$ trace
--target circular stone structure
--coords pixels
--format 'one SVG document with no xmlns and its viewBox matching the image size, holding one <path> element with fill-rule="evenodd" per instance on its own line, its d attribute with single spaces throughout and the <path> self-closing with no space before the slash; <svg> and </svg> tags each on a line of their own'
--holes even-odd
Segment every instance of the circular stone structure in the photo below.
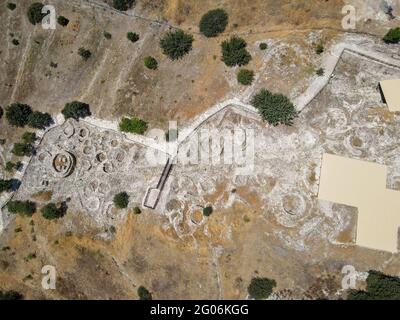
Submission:
<svg viewBox="0 0 400 320">
<path fill-rule="evenodd" d="M 52 164 L 53 168 L 57 175 L 57 176 L 65 178 L 72 174 L 75 168 L 76 163 L 76 159 L 74 155 L 69 152 L 65 151 L 56 154 L 54 158 L 53 159 Z"/>
</svg>

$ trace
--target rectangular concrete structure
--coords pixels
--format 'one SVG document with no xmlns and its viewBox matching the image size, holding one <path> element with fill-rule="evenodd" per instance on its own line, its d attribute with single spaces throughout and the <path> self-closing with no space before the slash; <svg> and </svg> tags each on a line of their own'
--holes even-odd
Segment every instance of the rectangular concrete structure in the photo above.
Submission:
<svg viewBox="0 0 400 320">
<path fill-rule="evenodd" d="M 400 192 L 392 190 L 386 189 L 386 177 L 387 173 L 386 166 L 368 162 L 346 158 L 329 154 L 324 154 L 322 164 L 318 198 L 324 200 L 358 208 L 357 229 L 356 244 L 368 248 L 392 252 L 393 253 L 398 251 L 398 230 L 400 226 Z"/>
<path fill-rule="evenodd" d="M 400 79 L 394 79 L 390 80 L 385 80 L 380 82 L 380 87 L 383 95 L 388 106 L 389 110 L 393 112 L 400 111 Z"/>
</svg>

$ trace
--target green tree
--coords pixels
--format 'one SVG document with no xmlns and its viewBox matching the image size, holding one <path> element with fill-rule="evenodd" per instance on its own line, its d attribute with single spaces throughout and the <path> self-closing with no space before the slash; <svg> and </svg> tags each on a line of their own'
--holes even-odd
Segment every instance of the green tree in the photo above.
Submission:
<svg viewBox="0 0 400 320">
<path fill-rule="evenodd" d="M 268 298 L 271 294 L 276 286 L 276 281 L 271 279 L 257 277 L 252 279 L 250 284 L 248 287 L 248 292 L 251 298 L 259 300 Z"/>
<path fill-rule="evenodd" d="M 214 9 L 216 10 L 211 10 L 202 16 L 199 27 L 201 32 L 207 37 L 215 37 L 219 34 L 225 31 L 226 27 L 228 24 L 228 14 L 222 9 Z"/>
<path fill-rule="evenodd" d="M 16 4 L 14 3 L 7 3 L 7 8 L 12 11 L 16 9 Z"/>
<path fill-rule="evenodd" d="M 316 47 L 315 52 L 319 55 L 323 53 L 324 51 L 324 47 L 322 43 L 319 43 Z"/>
<path fill-rule="evenodd" d="M 140 36 L 136 33 L 132 32 L 128 32 L 127 34 L 127 38 L 132 42 L 134 43 L 138 41 L 140 38 Z"/>
<path fill-rule="evenodd" d="M 251 103 L 259 112 L 262 118 L 270 124 L 275 126 L 280 124 L 291 125 L 295 117 L 297 117 L 297 112 L 294 106 L 288 98 L 280 94 L 273 94 L 266 89 L 262 89 L 258 94 L 254 96 Z"/>
<path fill-rule="evenodd" d="M 31 144 L 25 143 L 15 143 L 11 152 L 15 155 L 19 157 L 30 156 L 34 153 L 34 148 Z"/>
<path fill-rule="evenodd" d="M 132 7 L 132 6 L 135 2 L 135 0 L 113 0 L 113 7 L 118 10 L 122 11 L 126 11 Z"/>
<path fill-rule="evenodd" d="M 316 70 L 316 75 L 321 76 L 323 76 L 325 72 L 323 68 L 320 68 Z"/>
<path fill-rule="evenodd" d="M 51 125 L 52 121 L 53 121 L 51 116 L 47 113 L 43 113 L 38 111 L 35 111 L 30 114 L 28 118 L 28 125 L 33 128 L 37 129 L 41 129 L 43 130 L 47 127 Z"/>
<path fill-rule="evenodd" d="M 33 3 L 28 9 L 27 15 L 29 20 L 31 24 L 35 25 L 41 22 L 46 15 L 42 13 L 42 10 L 44 6 L 42 3 L 35 2 L 37 3 Z"/>
<path fill-rule="evenodd" d="M 16 163 L 9 161 L 6 164 L 5 169 L 7 172 L 11 172 L 15 170 L 20 170 L 22 167 L 22 163 L 19 161 Z"/>
<path fill-rule="evenodd" d="M 37 139 L 37 137 L 35 133 L 33 132 L 25 132 L 22 136 L 21 138 L 24 143 L 26 144 L 30 144 L 34 143 Z"/>
<path fill-rule="evenodd" d="M 18 201 L 11 201 L 7 204 L 7 208 L 10 213 L 14 214 L 18 214 L 22 216 L 32 216 L 36 211 L 36 205 L 34 202 L 28 201 L 22 201 L 16 200 Z"/>
<path fill-rule="evenodd" d="M 398 27 L 396 28 L 390 29 L 386 35 L 384 36 L 383 41 L 390 44 L 396 44 L 400 42 L 400 27 Z"/>
<path fill-rule="evenodd" d="M 213 212 L 213 208 L 210 206 L 206 206 L 208 207 L 203 208 L 203 215 L 209 217 Z"/>
<path fill-rule="evenodd" d="M 251 59 L 251 55 L 246 49 L 247 43 L 241 38 L 236 36 L 232 36 L 229 40 L 223 41 L 221 45 L 222 51 L 222 61 L 229 67 L 245 65 L 249 63 Z"/>
<path fill-rule="evenodd" d="M 66 119 L 72 118 L 76 120 L 90 116 L 91 116 L 90 107 L 88 104 L 82 102 L 76 101 L 72 101 L 74 102 L 67 103 L 62 111 L 62 113 Z"/>
<path fill-rule="evenodd" d="M 144 58 L 144 64 L 147 68 L 152 70 L 156 70 L 158 66 L 158 62 L 157 61 L 154 57 L 148 56 Z"/>
<path fill-rule="evenodd" d="M 241 69 L 238 73 L 237 78 L 238 82 L 242 84 L 243 85 L 251 85 L 254 79 L 254 72 L 251 70 L 245 69 Z"/>
<path fill-rule="evenodd" d="M 1 179 L 0 182 L 0 195 L 3 192 L 8 192 L 12 190 L 12 180 L 5 180 Z"/>
<path fill-rule="evenodd" d="M 60 25 L 65 27 L 66 26 L 69 24 L 69 19 L 67 19 L 67 18 L 63 16 L 59 16 L 57 19 L 57 21 Z"/>
<path fill-rule="evenodd" d="M 30 106 L 25 104 L 18 103 L 14 103 L 12 104 L 6 108 L 6 118 L 8 121 L 10 125 L 17 127 L 23 127 L 27 125 L 29 121 L 29 117 L 32 112 L 32 110 Z"/>
<path fill-rule="evenodd" d="M 147 123 L 144 121 L 136 117 L 132 117 L 134 118 L 123 118 L 120 123 L 119 127 L 122 132 L 134 133 L 139 134 L 143 134 L 147 131 L 148 127 Z"/>
<path fill-rule="evenodd" d="M 114 204 L 117 208 L 122 209 L 127 208 L 129 203 L 129 196 L 126 192 L 122 192 L 115 195 L 113 200 Z"/>
<path fill-rule="evenodd" d="M 110 40 L 112 38 L 112 34 L 106 31 L 104 31 L 103 34 L 106 39 Z"/>
<path fill-rule="evenodd" d="M 178 31 L 169 32 L 161 39 L 160 44 L 164 54 L 168 56 L 171 60 L 177 60 L 181 58 L 192 50 L 193 36 L 181 30 L 176 30 Z"/>
<path fill-rule="evenodd" d="M 13 45 L 18 46 L 20 44 L 19 41 L 20 40 L 14 39 L 13 38 L 12 43 Z"/>
<path fill-rule="evenodd" d="M 46 204 L 41 210 L 42 215 L 45 219 L 49 220 L 53 220 L 61 218 L 63 215 L 63 211 L 62 209 L 57 207 L 56 204 L 52 203 L 48 203 L 50 204 Z"/>
<path fill-rule="evenodd" d="M 267 49 L 268 47 L 267 43 L 260 43 L 259 48 L 259 49 L 263 51 Z"/>
<path fill-rule="evenodd" d="M 143 286 L 140 286 L 138 289 L 138 295 L 140 300 L 152 300 L 152 296 L 150 292 Z"/>
<path fill-rule="evenodd" d="M 135 207 L 133 210 L 133 213 L 137 215 L 140 214 L 141 214 L 142 211 L 141 210 L 139 207 Z"/>
<path fill-rule="evenodd" d="M 91 51 L 86 49 L 82 47 L 78 49 L 78 53 L 84 60 L 88 60 L 91 56 Z"/>
</svg>

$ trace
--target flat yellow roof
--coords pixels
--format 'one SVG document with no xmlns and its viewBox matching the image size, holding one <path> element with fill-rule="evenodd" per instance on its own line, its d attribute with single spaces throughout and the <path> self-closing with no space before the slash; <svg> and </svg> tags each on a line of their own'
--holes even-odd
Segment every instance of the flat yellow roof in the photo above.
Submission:
<svg viewBox="0 0 400 320">
<path fill-rule="evenodd" d="M 390 111 L 394 112 L 396 111 L 400 111 L 400 79 L 394 79 L 390 80 L 385 80 L 380 82 L 380 85 L 387 104 Z"/>
<path fill-rule="evenodd" d="M 346 158 L 329 154 L 324 154 L 323 156 L 318 197 L 319 199 L 346 205 L 358 208 L 357 229 L 356 244 L 368 248 L 392 252 L 393 253 L 398 251 L 398 230 L 400 226 L 400 192 L 392 190 L 386 189 L 386 177 L 387 173 L 386 166 L 368 162 Z"/>
</svg>

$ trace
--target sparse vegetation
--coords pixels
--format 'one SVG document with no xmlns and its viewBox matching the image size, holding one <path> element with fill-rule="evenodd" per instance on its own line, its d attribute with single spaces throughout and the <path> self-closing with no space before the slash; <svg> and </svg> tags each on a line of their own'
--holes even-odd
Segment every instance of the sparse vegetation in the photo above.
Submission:
<svg viewBox="0 0 400 320">
<path fill-rule="evenodd" d="M 138 289 L 138 295 L 140 300 L 152 300 L 152 296 L 151 294 L 145 287 L 141 286 Z"/>
<path fill-rule="evenodd" d="M 384 36 L 383 41 L 390 44 L 396 44 L 400 42 L 400 27 L 398 27 L 396 28 L 390 29 L 386 35 Z"/>
<path fill-rule="evenodd" d="M 219 34 L 225 31 L 226 27 L 228 23 L 228 14 L 222 9 L 214 9 L 216 10 L 211 10 L 202 16 L 199 27 L 201 32 L 207 37 L 215 37 Z"/>
<path fill-rule="evenodd" d="M 260 43 L 259 48 L 259 49 L 263 51 L 267 49 L 268 47 L 267 43 Z"/>
<path fill-rule="evenodd" d="M 42 10 L 44 6 L 42 3 L 35 2 L 37 3 L 33 3 L 28 9 L 28 11 L 27 13 L 28 19 L 32 25 L 36 25 L 36 24 L 40 23 L 45 16 L 47 14 L 43 14 L 42 11 Z"/>
<path fill-rule="evenodd" d="M 126 192 L 122 192 L 115 195 L 113 200 L 114 204 L 117 208 L 122 209 L 127 208 L 129 203 L 129 196 Z"/>
<path fill-rule="evenodd" d="M 30 156 L 34 153 L 34 148 L 31 144 L 27 143 L 15 143 L 11 152 L 15 155 L 19 157 Z"/>
<path fill-rule="evenodd" d="M 213 212 L 213 208 L 210 206 L 206 206 L 208 207 L 203 208 L 203 215 L 207 217 L 209 217 Z"/>
<path fill-rule="evenodd" d="M 325 72 L 323 68 L 320 68 L 316 70 L 316 75 L 321 76 L 322 76 L 326 73 Z"/>
<path fill-rule="evenodd" d="M 22 216 L 32 216 L 36 211 L 36 205 L 34 202 L 28 201 L 20 201 L 16 200 L 18 201 L 11 201 L 7 204 L 7 208 L 10 213 L 14 214 L 18 214 Z"/>
<path fill-rule="evenodd" d="M 52 117 L 48 113 L 44 113 L 37 111 L 35 111 L 30 114 L 28 118 L 28 125 L 33 128 L 37 129 L 41 129 L 43 130 L 47 127 L 51 125 L 52 121 Z"/>
<path fill-rule="evenodd" d="M 251 70 L 245 69 L 241 69 L 238 73 L 237 78 L 238 82 L 243 85 L 251 85 L 254 79 L 254 72 Z"/>
<path fill-rule="evenodd" d="M 144 58 L 144 64 L 147 68 L 152 70 L 156 70 L 158 66 L 158 62 L 157 61 L 154 57 L 148 56 Z"/>
<path fill-rule="evenodd" d="M 177 60 L 181 58 L 192 50 L 193 36 L 181 30 L 176 30 L 178 31 L 169 32 L 161 39 L 160 44 L 161 48 L 163 49 L 163 53 L 173 60 Z"/>
<path fill-rule="evenodd" d="M 226 65 L 230 67 L 237 66 L 241 66 L 245 65 L 249 63 L 251 59 L 251 55 L 246 49 L 247 44 L 241 37 L 234 36 L 227 40 L 221 43 L 222 51 L 222 60 Z"/>
<path fill-rule="evenodd" d="M 63 16 L 59 16 L 57 19 L 57 21 L 60 25 L 65 27 L 66 26 L 69 24 L 69 19 L 67 19 L 67 18 Z"/>
<path fill-rule="evenodd" d="M 126 11 L 132 7 L 132 6 L 135 2 L 135 0 L 113 0 L 113 7 L 118 10 L 122 11 Z"/>
<path fill-rule="evenodd" d="M 139 207 L 135 207 L 133 210 L 133 213 L 137 215 L 140 214 L 141 214 L 142 211 L 141 210 Z"/>
<path fill-rule="evenodd" d="M 6 118 L 8 121 L 10 125 L 17 127 L 23 127 L 27 125 L 29 121 L 29 117 L 32 112 L 32 108 L 28 105 L 19 103 L 14 103 L 12 104 L 6 108 Z"/>
<path fill-rule="evenodd" d="M 134 43 L 138 41 L 140 38 L 140 36 L 136 33 L 132 32 L 128 32 L 127 34 L 127 38 L 132 42 Z"/>
<path fill-rule="evenodd" d="M 392 276 L 386 275 L 378 271 L 370 270 L 366 282 L 366 290 L 349 290 L 348 295 L 348 300 L 400 300 L 400 278 Z"/>
<path fill-rule="evenodd" d="M 144 121 L 136 117 L 132 117 L 134 118 L 124 118 L 120 121 L 119 127 L 122 132 L 134 133 L 139 134 L 143 134 L 147 131 L 148 127 L 147 123 Z"/>
<path fill-rule="evenodd" d="M 91 56 L 91 51 L 86 49 L 82 47 L 78 49 L 78 53 L 84 60 L 88 60 Z"/>
<path fill-rule="evenodd" d="M 251 298 L 259 300 L 268 298 L 271 294 L 273 290 L 276 286 L 276 281 L 271 279 L 257 277 L 252 279 L 250 284 L 248 287 L 248 292 Z"/>
<path fill-rule="evenodd" d="M 275 126 L 280 124 L 291 125 L 295 117 L 297 117 L 297 112 L 293 104 L 288 98 L 281 94 L 274 94 L 263 88 L 258 94 L 254 96 L 251 103 L 259 112 L 263 119 L 270 124 Z"/>
<path fill-rule="evenodd" d="M 52 203 L 48 203 L 50 204 L 46 204 L 41 210 L 42 215 L 45 219 L 49 220 L 53 220 L 61 218 L 63 216 L 64 212 L 61 207 L 59 208 L 57 208 L 56 204 Z"/>
<path fill-rule="evenodd" d="M 16 4 L 14 3 L 7 3 L 7 8 L 12 11 L 16 9 Z"/>
<path fill-rule="evenodd" d="M 88 104 L 82 102 L 76 101 L 72 101 L 74 102 L 67 103 L 62 111 L 62 113 L 66 119 L 72 118 L 76 120 L 90 116 L 91 116 L 90 108 Z"/>
</svg>

